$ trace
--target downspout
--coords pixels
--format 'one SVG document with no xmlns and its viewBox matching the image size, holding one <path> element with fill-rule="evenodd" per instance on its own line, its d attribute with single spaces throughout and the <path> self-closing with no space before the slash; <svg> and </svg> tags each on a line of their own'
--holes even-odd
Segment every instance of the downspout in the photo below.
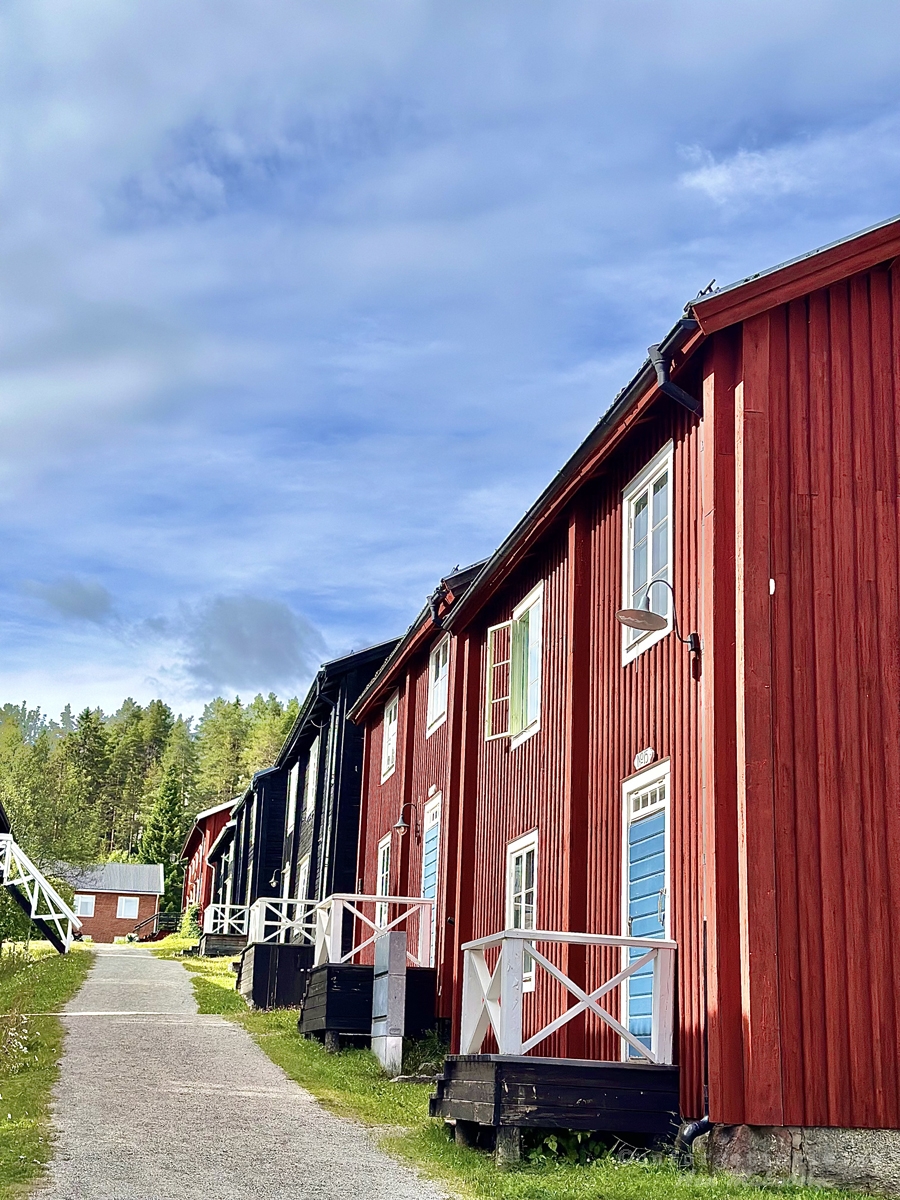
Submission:
<svg viewBox="0 0 900 1200">
<path fill-rule="evenodd" d="M 432 622 L 435 627 L 439 629 L 444 629 L 443 620 L 439 614 L 439 607 L 441 602 L 445 597 L 447 593 L 447 589 L 446 584 L 442 581 L 429 598 L 428 603 Z"/>
<path fill-rule="evenodd" d="M 681 1127 L 675 1141 L 675 1155 L 683 1163 L 690 1165 L 692 1158 L 692 1148 L 695 1141 L 701 1136 L 711 1131 L 712 1124 L 708 1115 L 701 1118 L 687 1123 Z"/>
<path fill-rule="evenodd" d="M 669 379 L 669 371 L 667 358 L 662 354 L 660 343 L 648 347 L 648 355 L 656 373 L 657 381 L 660 391 L 696 415 L 701 413 L 701 403 Z"/>
</svg>

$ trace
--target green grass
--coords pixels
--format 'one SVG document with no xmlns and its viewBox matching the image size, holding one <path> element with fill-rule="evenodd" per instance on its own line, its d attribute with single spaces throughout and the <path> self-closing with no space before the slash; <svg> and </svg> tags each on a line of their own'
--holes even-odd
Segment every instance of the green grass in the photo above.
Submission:
<svg viewBox="0 0 900 1200">
<path fill-rule="evenodd" d="M 313 1094 L 331 1111 L 379 1127 L 384 1148 L 450 1187 L 456 1194 L 476 1200 L 781 1200 L 848 1200 L 854 1193 L 786 1185 L 755 1186 L 722 1174 L 702 1174 L 679 1169 L 669 1160 L 633 1159 L 627 1162 L 609 1155 L 585 1167 L 552 1161 L 527 1163 L 513 1169 L 499 1170 L 492 1158 L 482 1152 L 456 1146 L 449 1138 L 442 1123 L 427 1116 L 430 1085 L 395 1084 L 384 1076 L 376 1059 L 368 1050 L 348 1050 L 329 1055 L 318 1042 L 301 1038 L 297 1030 L 298 1010 L 249 1011 L 240 995 L 234 991 L 235 979 L 229 959 L 188 957 L 180 961 L 194 974 L 193 984 L 201 1012 L 220 1013 L 238 1022 L 285 1073 Z M 173 936 L 158 944 L 153 951 L 163 957 L 177 957 L 189 942 Z"/>
<path fill-rule="evenodd" d="M 9 1200 L 26 1195 L 32 1185 L 43 1173 L 52 1150 L 50 1122 L 51 1091 L 58 1076 L 58 1063 L 63 1049 L 64 1029 L 56 1016 L 27 1016 L 23 1014 L 55 1013 L 77 992 L 93 960 L 90 950 L 76 946 L 68 955 L 60 956 L 46 943 L 32 942 L 28 955 L 5 946 L 0 962 L 0 1200 Z"/>
</svg>

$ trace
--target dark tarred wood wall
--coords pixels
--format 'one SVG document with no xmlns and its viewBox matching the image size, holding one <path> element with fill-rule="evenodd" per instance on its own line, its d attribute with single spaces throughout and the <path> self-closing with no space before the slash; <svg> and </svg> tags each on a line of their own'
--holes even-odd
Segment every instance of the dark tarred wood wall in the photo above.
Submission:
<svg viewBox="0 0 900 1200">
<path fill-rule="evenodd" d="M 698 421 L 664 399 L 642 429 L 630 437 L 599 477 L 584 487 L 570 509 L 465 631 L 479 651 L 479 685 L 465 723 L 478 760 L 469 773 L 463 825 L 469 841 L 460 860 L 459 941 L 497 931 L 505 924 L 505 859 L 507 843 L 537 827 L 539 834 L 538 924 L 541 928 L 618 934 L 622 932 L 621 863 L 623 854 L 622 783 L 633 771 L 634 754 L 649 745 L 672 763 L 671 901 L 674 935 L 679 944 L 679 1049 L 685 1114 L 698 1115 L 703 1109 L 703 1026 L 699 694 L 687 650 L 671 636 L 623 668 L 621 627 L 613 615 L 621 605 L 622 551 L 622 490 L 664 444 L 674 439 L 674 578 L 682 626 L 693 629 L 698 619 L 699 492 Z M 533 737 L 511 750 L 507 740 L 483 740 L 486 628 L 504 619 L 540 579 L 544 581 L 544 637 L 541 728 Z M 598 1031 L 592 1018 L 588 1028 L 578 1020 L 534 1052 L 619 1058 L 618 1044 Z M 532 1032 L 561 1011 L 562 991 L 540 972 L 538 989 L 524 998 L 527 1028 Z M 602 963 L 557 951 L 550 954 L 577 980 L 595 981 Z"/>
<path fill-rule="evenodd" d="M 743 1027 L 743 1105 L 723 1079 L 734 1060 L 723 1057 L 710 1084 L 713 1119 L 748 1123 L 897 1128 L 900 893 L 900 598 L 898 594 L 898 421 L 900 410 L 900 275 L 897 266 L 879 267 L 743 322 L 742 367 L 736 391 L 735 474 L 737 741 L 736 803 L 739 921 L 729 936 L 739 944 Z"/>
</svg>

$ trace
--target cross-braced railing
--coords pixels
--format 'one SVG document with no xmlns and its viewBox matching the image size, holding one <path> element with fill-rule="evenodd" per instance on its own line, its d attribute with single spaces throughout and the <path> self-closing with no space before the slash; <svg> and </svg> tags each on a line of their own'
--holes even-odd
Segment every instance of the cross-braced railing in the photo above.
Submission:
<svg viewBox="0 0 900 1200">
<path fill-rule="evenodd" d="M 582 1012 L 595 1014 L 630 1050 L 629 1056 L 651 1063 L 668 1064 L 672 1061 L 675 941 L 547 931 L 508 929 L 490 936 L 464 943 L 464 953 L 461 1040 L 461 1054 L 479 1054 L 488 1030 L 493 1030 L 500 1054 L 521 1055 L 529 1052 Z M 537 948 L 539 943 L 562 943 L 570 945 L 619 948 L 628 952 L 629 961 L 618 972 L 588 994 Z M 651 1034 L 649 1047 L 598 1002 L 651 964 L 653 969 Z M 578 1001 L 529 1038 L 523 1038 L 523 998 L 526 976 L 540 968 L 556 981 Z M 493 971 L 487 963 L 486 952 L 500 948 Z"/>
<path fill-rule="evenodd" d="M 273 943 L 290 941 L 311 944 L 315 942 L 316 924 L 315 913 L 316 901 L 278 898 L 260 898 L 250 907 L 249 914 L 248 939 L 249 943 Z"/>
<path fill-rule="evenodd" d="M 315 910 L 315 965 L 348 962 L 372 944 L 379 934 L 406 927 L 413 916 L 418 914 L 418 942 L 416 954 L 407 949 L 407 957 L 414 966 L 431 966 L 432 948 L 432 925 L 434 900 L 420 897 L 379 896 L 352 894 L 334 894 L 318 904 Z M 362 937 L 347 952 L 343 951 L 344 916 L 348 913 L 362 926 Z M 404 910 L 391 918 L 389 913 L 398 906 Z"/>
<path fill-rule="evenodd" d="M 26 901 L 31 919 L 42 923 L 49 930 L 56 933 L 64 954 L 70 949 L 74 930 L 81 929 L 82 923 L 49 882 L 16 842 L 11 834 L 1 834 L 0 839 L 0 869 L 2 886 L 15 888 Z"/>
<path fill-rule="evenodd" d="M 247 936 L 249 908 L 245 905 L 214 903 L 206 907 L 203 918 L 203 930 L 205 934 Z"/>
</svg>

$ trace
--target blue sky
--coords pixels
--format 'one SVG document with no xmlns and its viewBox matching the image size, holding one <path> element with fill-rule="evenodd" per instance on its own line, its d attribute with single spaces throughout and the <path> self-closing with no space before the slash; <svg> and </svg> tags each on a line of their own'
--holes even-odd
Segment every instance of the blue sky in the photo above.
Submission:
<svg viewBox="0 0 900 1200">
<path fill-rule="evenodd" d="M 80 0 L 4 0 L 0 12 L 0 698 L 50 710 L 160 695 L 180 710 L 196 712 L 211 695 L 302 689 L 319 660 L 403 631 L 442 572 L 488 555 L 565 460 L 690 298 L 713 277 L 726 283 L 900 212 L 900 8 L 893 1 L 643 0 L 323 3 L 319 0 Z"/>
</svg>

